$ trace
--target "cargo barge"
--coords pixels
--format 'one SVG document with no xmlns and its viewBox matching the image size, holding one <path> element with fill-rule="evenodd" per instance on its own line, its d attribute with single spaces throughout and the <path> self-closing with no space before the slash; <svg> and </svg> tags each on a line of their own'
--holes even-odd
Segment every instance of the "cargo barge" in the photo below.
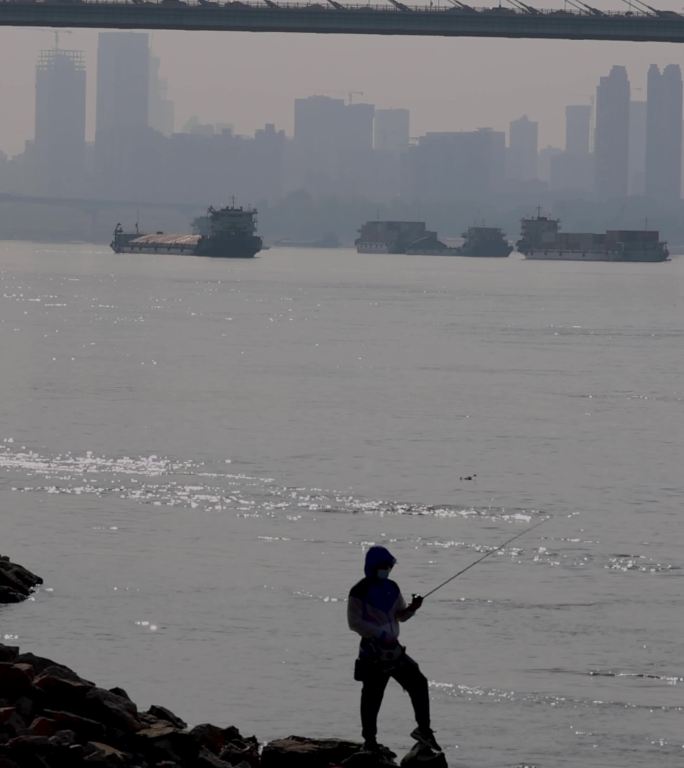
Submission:
<svg viewBox="0 0 684 768">
<path fill-rule="evenodd" d="M 584 233 L 568 233 L 560 231 L 560 221 L 539 214 L 534 218 L 522 218 L 521 223 L 521 237 L 517 244 L 517 248 L 527 259 L 538 260 L 605 261 L 616 262 L 662 262 L 668 260 L 669 254 L 666 242 L 661 241 L 658 230 L 607 230 L 604 234 Z"/>
<path fill-rule="evenodd" d="M 197 231 L 193 234 L 140 233 L 137 229 L 133 232 L 125 232 L 119 223 L 116 227 L 110 247 L 117 253 L 181 254 L 222 258 L 251 258 L 263 248 L 263 242 L 256 232 L 256 209 L 238 207 L 233 205 L 218 209 L 210 207 L 205 216 L 195 220 Z"/>
<path fill-rule="evenodd" d="M 490 257 L 507 257 L 513 249 L 499 228 L 478 226 L 469 227 L 463 234 L 464 241 L 462 245 L 457 247 L 449 246 L 439 239 L 436 232 L 427 229 L 425 222 L 419 221 L 375 221 L 365 223 L 359 231 L 359 236 L 355 242 L 358 253 L 387 253 L 421 255 L 436 255 Z"/>
</svg>

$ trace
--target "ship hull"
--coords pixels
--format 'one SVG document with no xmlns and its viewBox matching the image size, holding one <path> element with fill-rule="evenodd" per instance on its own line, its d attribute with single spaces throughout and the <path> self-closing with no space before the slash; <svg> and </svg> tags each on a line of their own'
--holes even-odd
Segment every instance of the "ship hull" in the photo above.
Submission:
<svg viewBox="0 0 684 768">
<path fill-rule="evenodd" d="M 611 262 L 657 263 L 667 261 L 669 253 L 641 251 L 628 254 L 606 251 L 575 251 L 545 250 L 543 251 L 529 251 L 524 254 L 525 259 L 530 260 L 588 261 L 593 262 Z"/>
<path fill-rule="evenodd" d="M 512 247 L 500 252 L 494 252 L 490 251 L 482 252 L 465 251 L 459 250 L 456 255 L 467 257 L 484 258 L 504 258 L 509 256 L 512 251 Z"/>
<path fill-rule="evenodd" d="M 386 243 L 378 242 L 379 243 L 369 242 L 357 243 L 356 248 L 357 252 L 363 254 L 386 254 L 390 253 L 390 248 Z"/>
<path fill-rule="evenodd" d="M 111 247 L 117 253 L 131 253 L 200 256 L 215 258 L 243 259 L 252 258 L 262 249 L 261 237 L 245 238 L 238 241 L 217 243 L 204 241 L 200 238 L 195 242 L 186 242 L 192 235 L 184 238 L 180 237 L 175 241 L 163 237 L 158 240 L 145 238 L 144 242 L 137 242 L 133 240 L 126 242 L 112 242 Z"/>
</svg>

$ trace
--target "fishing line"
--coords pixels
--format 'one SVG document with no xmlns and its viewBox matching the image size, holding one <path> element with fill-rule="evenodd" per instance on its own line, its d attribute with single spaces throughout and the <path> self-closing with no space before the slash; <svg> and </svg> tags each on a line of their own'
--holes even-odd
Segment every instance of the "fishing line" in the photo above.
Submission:
<svg viewBox="0 0 684 768">
<path fill-rule="evenodd" d="M 423 596 L 423 600 L 430 596 L 443 587 L 491 555 L 503 549 L 510 543 L 534 530 L 552 518 L 549 516 L 522 531 L 510 538 L 494 549 L 489 551 L 450 577 L 428 592 Z"/>
</svg>

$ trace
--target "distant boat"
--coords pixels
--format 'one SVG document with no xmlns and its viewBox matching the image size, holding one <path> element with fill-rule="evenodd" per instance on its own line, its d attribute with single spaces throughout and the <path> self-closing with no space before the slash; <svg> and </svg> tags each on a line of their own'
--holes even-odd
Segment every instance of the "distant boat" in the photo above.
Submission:
<svg viewBox="0 0 684 768">
<path fill-rule="evenodd" d="M 439 239 L 436 232 L 427 229 L 425 222 L 419 221 L 368 221 L 359 231 L 359 236 L 355 242 L 358 253 L 397 253 L 419 255 L 466 256 L 487 257 L 507 257 L 513 249 L 512 245 L 506 241 L 501 229 L 492 227 L 472 226 L 463 234 L 464 242 L 461 246 L 453 247 L 447 245 Z"/>
<path fill-rule="evenodd" d="M 505 238 L 501 228 L 478 226 L 471 226 L 463 234 L 464 242 L 457 250 L 456 255 L 479 257 L 508 257 L 514 248 Z"/>
<path fill-rule="evenodd" d="M 427 230 L 425 222 L 419 221 L 386 221 L 377 220 L 366 222 L 359 231 L 359 237 L 354 241 L 358 253 L 393 253 L 397 254 L 412 253 L 442 252 L 448 247 L 438 239 L 436 232 Z"/>
<path fill-rule="evenodd" d="M 604 234 L 584 233 L 566 233 L 560 231 L 560 221 L 539 214 L 534 218 L 522 218 L 521 223 L 521 238 L 517 243 L 518 250 L 523 253 L 526 259 L 539 260 L 606 261 L 615 262 L 662 262 L 668 260 L 669 254 L 666 242 L 661 241 L 658 230 L 607 230 Z"/>
<path fill-rule="evenodd" d="M 223 258 L 250 258 L 263 249 L 262 239 L 256 234 L 256 210 L 232 205 L 219 209 L 209 208 L 205 217 L 201 217 L 195 221 L 200 231 L 194 234 L 166 234 L 160 231 L 150 234 L 136 232 L 124 232 L 120 224 L 115 227 L 111 248 L 117 253 L 143 253 L 182 254 Z"/>
</svg>

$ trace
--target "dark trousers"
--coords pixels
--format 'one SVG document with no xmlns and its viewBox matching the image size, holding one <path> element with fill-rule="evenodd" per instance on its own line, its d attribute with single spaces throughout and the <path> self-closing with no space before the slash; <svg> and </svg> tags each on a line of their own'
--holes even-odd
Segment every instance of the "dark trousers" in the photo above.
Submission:
<svg viewBox="0 0 684 768">
<path fill-rule="evenodd" d="M 421 729 L 430 729 L 430 714 L 428 684 L 427 679 L 420 670 L 418 664 L 406 654 L 399 661 L 391 665 L 381 663 L 369 665 L 363 679 L 363 685 L 361 697 L 361 709 L 362 735 L 365 740 L 374 739 L 377 733 L 377 721 L 378 715 L 388 681 L 391 677 L 400 684 L 409 695 L 413 706 L 416 722 Z"/>
</svg>

